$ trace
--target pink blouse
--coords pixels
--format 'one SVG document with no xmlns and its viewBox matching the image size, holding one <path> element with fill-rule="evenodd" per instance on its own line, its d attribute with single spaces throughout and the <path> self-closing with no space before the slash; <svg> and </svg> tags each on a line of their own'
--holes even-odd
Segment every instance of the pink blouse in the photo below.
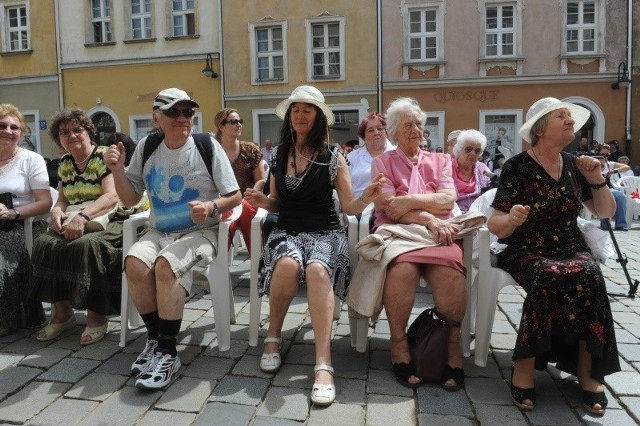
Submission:
<svg viewBox="0 0 640 426">
<path fill-rule="evenodd" d="M 450 155 L 442 153 L 433 153 L 420 150 L 417 163 L 414 165 L 411 161 L 401 150 L 397 149 L 393 151 L 388 151 L 374 159 L 371 169 L 372 177 L 380 173 L 385 174 L 386 181 L 381 192 L 401 196 L 411 194 L 431 194 L 443 189 L 456 189 L 452 176 L 452 163 Z M 395 223 L 381 211 L 376 209 L 375 228 L 383 224 Z M 435 215 L 443 219 L 451 217 L 451 213 L 443 215 Z"/>
</svg>

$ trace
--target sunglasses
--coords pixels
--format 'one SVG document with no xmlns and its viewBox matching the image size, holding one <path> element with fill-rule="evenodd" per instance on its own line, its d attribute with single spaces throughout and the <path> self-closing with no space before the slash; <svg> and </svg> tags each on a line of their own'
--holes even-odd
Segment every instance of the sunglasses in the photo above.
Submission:
<svg viewBox="0 0 640 426">
<path fill-rule="evenodd" d="M 223 120 L 222 123 L 223 125 L 230 124 L 235 125 L 239 124 L 243 124 L 243 119 L 231 119 L 229 120 Z"/>
<path fill-rule="evenodd" d="M 474 152 L 478 155 L 482 153 L 483 150 L 481 148 L 465 147 L 464 149 L 465 153 L 470 154 L 468 153 Z"/>
<path fill-rule="evenodd" d="M 171 108 L 166 110 L 162 110 L 163 114 L 171 118 L 177 118 L 181 115 L 186 118 L 190 118 L 194 116 L 196 112 L 192 109 L 183 109 Z"/>
</svg>

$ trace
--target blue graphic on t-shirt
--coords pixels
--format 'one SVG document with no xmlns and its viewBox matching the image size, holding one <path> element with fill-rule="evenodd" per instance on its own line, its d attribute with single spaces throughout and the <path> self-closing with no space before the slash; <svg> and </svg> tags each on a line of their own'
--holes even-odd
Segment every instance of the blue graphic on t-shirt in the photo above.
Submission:
<svg viewBox="0 0 640 426">
<path fill-rule="evenodd" d="M 156 224 L 156 229 L 162 232 L 175 232 L 184 230 L 192 227 L 195 225 L 191 218 L 188 202 L 198 199 L 199 191 L 194 188 L 184 188 L 185 180 L 183 176 L 179 175 L 165 176 L 163 167 L 152 167 L 146 177 L 148 185 L 148 192 L 155 216 Z"/>
</svg>

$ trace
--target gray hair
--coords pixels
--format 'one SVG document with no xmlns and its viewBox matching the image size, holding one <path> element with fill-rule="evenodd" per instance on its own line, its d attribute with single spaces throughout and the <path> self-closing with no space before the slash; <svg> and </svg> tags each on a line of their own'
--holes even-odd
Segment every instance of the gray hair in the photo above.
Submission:
<svg viewBox="0 0 640 426">
<path fill-rule="evenodd" d="M 423 129 L 425 125 L 427 117 L 426 113 L 421 109 L 418 103 L 415 99 L 407 97 L 401 97 L 392 101 L 387 110 L 386 114 L 388 135 L 395 141 L 395 134 L 398 130 L 400 124 L 398 120 L 402 113 L 409 113 L 418 117 L 422 123 Z"/>
<path fill-rule="evenodd" d="M 456 143 L 453 148 L 453 155 L 456 159 L 460 153 L 465 145 L 470 142 L 476 143 L 480 143 L 482 151 L 486 149 L 487 140 L 486 136 L 481 132 L 477 130 L 473 129 L 467 129 L 461 131 L 457 138 Z"/>
</svg>

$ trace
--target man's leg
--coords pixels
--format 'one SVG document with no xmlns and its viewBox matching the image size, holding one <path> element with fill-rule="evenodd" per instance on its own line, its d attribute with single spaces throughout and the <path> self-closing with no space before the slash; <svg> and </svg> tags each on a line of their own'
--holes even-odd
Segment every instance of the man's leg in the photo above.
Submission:
<svg viewBox="0 0 640 426">
<path fill-rule="evenodd" d="M 615 220 L 615 229 L 620 230 L 628 230 L 628 225 L 626 219 L 626 208 L 627 200 L 626 196 L 623 192 L 616 189 L 612 189 L 612 193 L 616 202 L 616 210 L 614 218 Z"/>
</svg>

